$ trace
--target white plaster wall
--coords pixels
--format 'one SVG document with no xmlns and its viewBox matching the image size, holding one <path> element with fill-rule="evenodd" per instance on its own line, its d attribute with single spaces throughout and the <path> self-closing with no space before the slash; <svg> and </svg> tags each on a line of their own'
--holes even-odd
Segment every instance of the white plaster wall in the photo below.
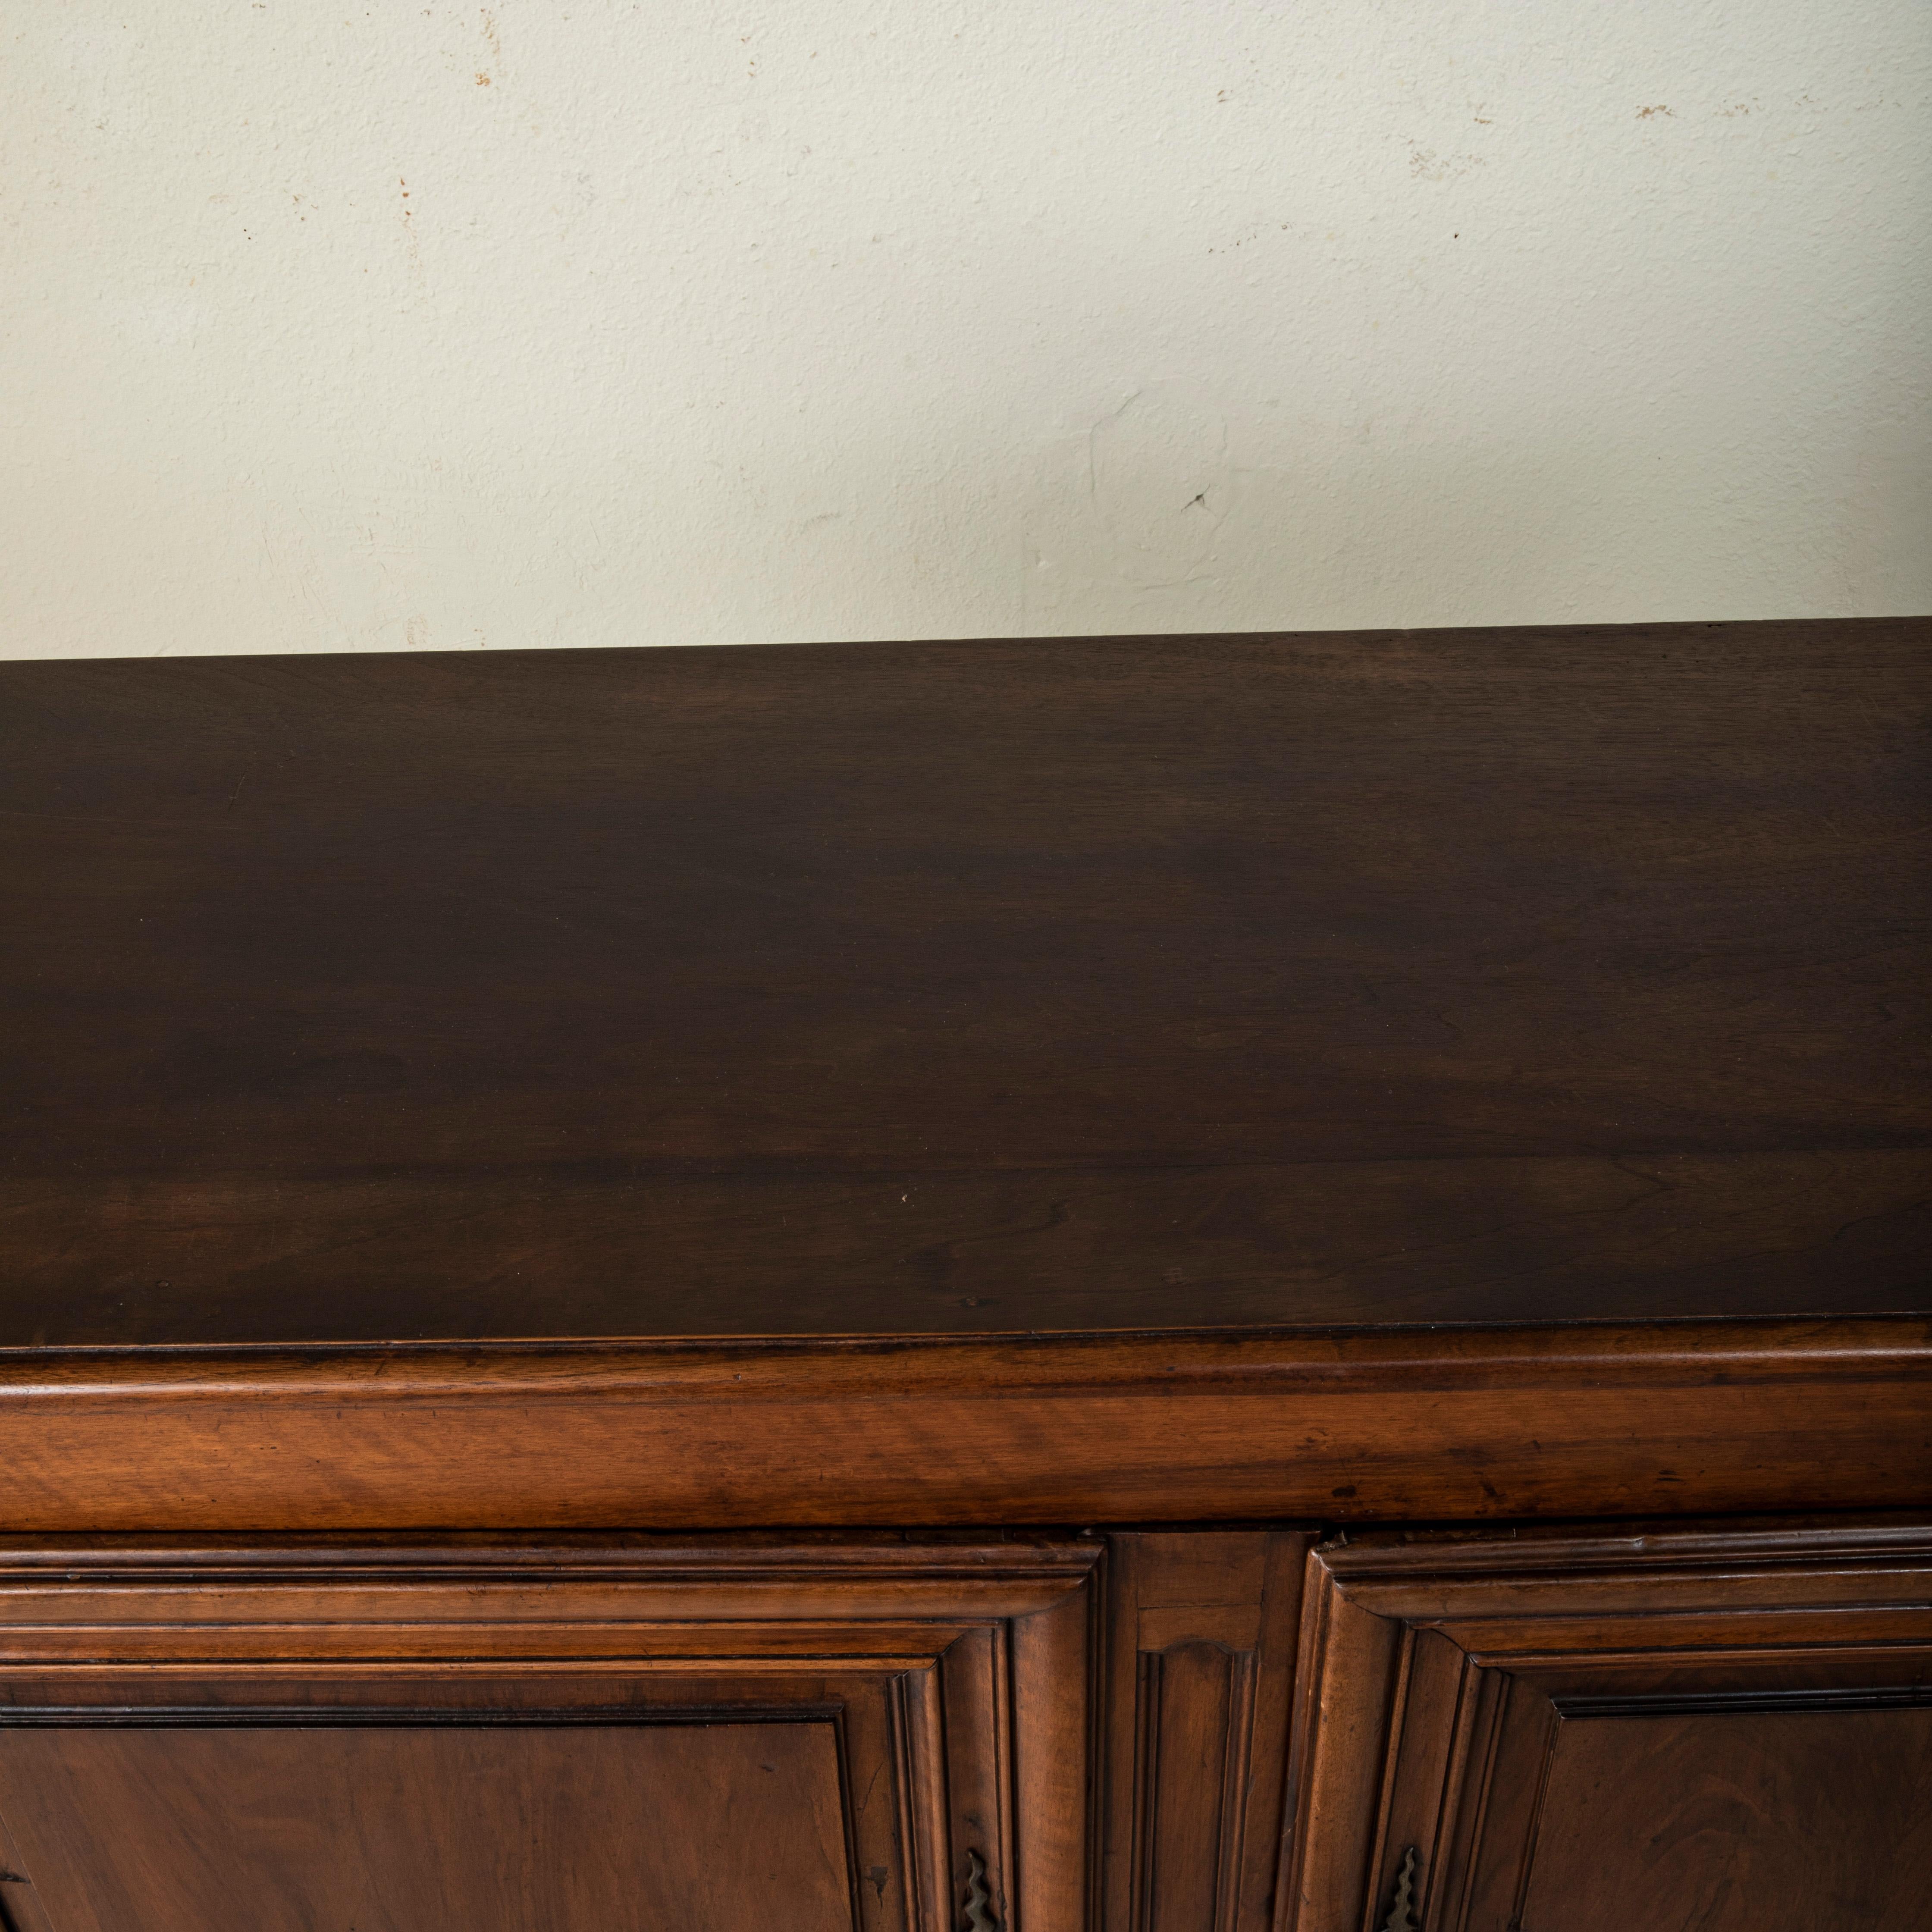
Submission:
<svg viewBox="0 0 1932 1932">
<path fill-rule="evenodd" d="M 21 656 L 520 646 L 1888 613 L 1932 609 L 1932 8 L 1923 0 L 0 0 L 0 652 Z"/>
</svg>

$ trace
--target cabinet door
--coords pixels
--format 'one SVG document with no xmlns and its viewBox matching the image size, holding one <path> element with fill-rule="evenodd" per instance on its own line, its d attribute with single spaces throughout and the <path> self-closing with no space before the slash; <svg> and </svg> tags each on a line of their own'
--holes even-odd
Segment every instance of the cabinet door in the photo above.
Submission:
<svg viewBox="0 0 1932 1932">
<path fill-rule="evenodd" d="M 582 1543 L 112 1549 L 21 1545 L 0 1551 L 0 1905 L 14 1932 L 746 1932 L 1080 1930 L 1087 1916 L 1089 1695 L 1097 1546 L 1041 1542 L 745 1541 L 702 1546 L 603 1538 Z"/>
<path fill-rule="evenodd" d="M 1286 1923 L 1298 1932 L 1927 1932 L 1932 1916 L 1932 1529 L 1918 1523 L 1838 1522 L 1770 1528 L 1676 1528 L 1594 1534 L 1557 1528 L 1458 1536 L 1376 1533 L 1318 1547 L 1310 1555 L 1292 1751 Z"/>
</svg>

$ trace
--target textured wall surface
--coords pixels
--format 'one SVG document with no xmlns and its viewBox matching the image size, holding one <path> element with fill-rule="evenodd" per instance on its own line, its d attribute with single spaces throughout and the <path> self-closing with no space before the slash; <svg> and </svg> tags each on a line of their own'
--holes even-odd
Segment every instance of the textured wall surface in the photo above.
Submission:
<svg viewBox="0 0 1932 1932">
<path fill-rule="evenodd" d="M 1922 0 L 496 0 L 488 8 L 398 0 L 10 0 L 0 17 L 0 652 L 20 656 L 1890 614 L 1932 608 L 1932 11 Z"/>
</svg>

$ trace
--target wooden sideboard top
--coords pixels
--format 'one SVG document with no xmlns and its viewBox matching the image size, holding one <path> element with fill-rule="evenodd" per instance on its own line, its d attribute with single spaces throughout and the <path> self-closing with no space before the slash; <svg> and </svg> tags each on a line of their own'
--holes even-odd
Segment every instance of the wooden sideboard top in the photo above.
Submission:
<svg viewBox="0 0 1932 1932">
<path fill-rule="evenodd" d="M 45 663 L 0 665 L 0 1349 L 763 1336 L 970 1336 L 1922 1316 L 1932 1312 L 1931 620 L 1387 633 Z"/>
</svg>

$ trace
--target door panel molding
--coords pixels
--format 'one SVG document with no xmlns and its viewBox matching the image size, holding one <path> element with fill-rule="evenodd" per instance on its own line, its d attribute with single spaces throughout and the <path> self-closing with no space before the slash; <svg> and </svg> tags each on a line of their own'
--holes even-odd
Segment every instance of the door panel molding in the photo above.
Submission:
<svg viewBox="0 0 1932 1932">
<path fill-rule="evenodd" d="M 1560 1741 L 1581 1738 L 1577 1724 L 1674 1721 L 1670 1736 L 1686 1752 L 1697 1742 L 1691 1726 L 1808 1715 L 1828 1723 L 1932 1707 L 1932 1524 L 1847 1520 L 1726 1530 L 1712 1526 L 1368 1533 L 1319 1545 L 1309 1554 L 1290 1759 L 1291 1811 L 1282 1855 L 1286 1932 L 1370 1932 L 1390 1910 L 1411 1846 L 1415 1922 L 1431 1932 L 1539 1932 L 1531 1903 L 1539 1846 L 1554 1828 L 1548 1796 Z M 1922 1822 L 1932 1846 L 1932 1807 Z"/>
<path fill-rule="evenodd" d="M 0 1546 L 0 1815 L 8 1812 L 8 1739 L 27 1732 L 381 1728 L 385 1730 L 819 1724 L 833 1730 L 857 1932 L 953 1932 L 975 1891 L 998 1932 L 1083 1932 L 1088 1908 L 1093 1663 L 1104 1546 L 1098 1540 L 863 1539 L 712 1544 L 632 1537 L 604 1546 L 505 1539 L 466 1547 L 403 1540 L 351 1549 L 336 1542 L 119 1546 L 19 1540 Z M 34 1886 L 0 1881 L 0 1903 L 30 1924 Z M 28 1844 L 9 1870 L 31 1882 L 36 1852 Z"/>
</svg>

